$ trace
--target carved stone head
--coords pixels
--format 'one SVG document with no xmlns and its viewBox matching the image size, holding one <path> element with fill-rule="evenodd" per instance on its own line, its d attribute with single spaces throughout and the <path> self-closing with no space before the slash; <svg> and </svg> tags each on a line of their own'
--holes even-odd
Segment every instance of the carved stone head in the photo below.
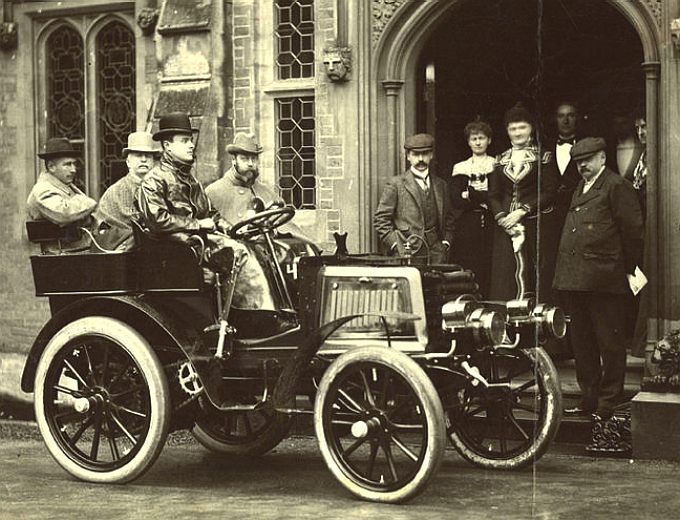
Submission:
<svg viewBox="0 0 680 520">
<path fill-rule="evenodd" d="M 340 82 L 349 80 L 348 75 L 351 70 L 352 63 L 351 56 L 351 49 L 348 47 L 342 47 L 333 43 L 329 45 L 324 49 L 323 60 L 327 76 L 332 82 Z"/>
</svg>

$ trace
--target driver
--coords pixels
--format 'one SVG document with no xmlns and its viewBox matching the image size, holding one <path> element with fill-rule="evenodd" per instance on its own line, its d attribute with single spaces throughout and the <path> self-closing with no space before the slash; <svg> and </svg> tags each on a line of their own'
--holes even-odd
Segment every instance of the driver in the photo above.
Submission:
<svg viewBox="0 0 680 520">
<path fill-rule="evenodd" d="M 207 233 L 205 260 L 208 266 L 227 276 L 232 273 L 232 262 L 225 259 L 231 255 L 225 254 L 228 247 L 233 249 L 238 272 L 246 262 L 247 252 L 239 243 L 222 235 L 217 235 L 215 231 L 225 232 L 230 226 L 212 206 L 201 185 L 192 174 L 195 145 L 192 136 L 197 130 L 191 127 L 188 115 L 184 113 L 171 113 L 160 118 L 159 131 L 153 134 L 153 140 L 161 142 L 162 152 L 160 160 L 144 178 L 136 195 L 136 202 L 143 222 L 154 235 L 161 235 L 183 233 L 194 235 L 201 231 Z M 229 304 L 225 297 L 225 304 Z"/>
</svg>

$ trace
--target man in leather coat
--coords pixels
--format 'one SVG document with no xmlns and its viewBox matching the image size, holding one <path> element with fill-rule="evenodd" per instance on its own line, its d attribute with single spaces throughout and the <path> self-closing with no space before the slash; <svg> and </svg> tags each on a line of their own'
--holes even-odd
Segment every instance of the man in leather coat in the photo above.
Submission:
<svg viewBox="0 0 680 520">
<path fill-rule="evenodd" d="M 153 139 L 161 142 L 162 154 L 159 162 L 144 178 L 136 195 L 136 201 L 142 220 L 150 232 L 155 235 L 194 235 L 203 232 L 207 238 L 207 246 L 204 259 L 209 267 L 227 276 L 233 276 L 231 254 L 226 248 L 232 248 L 238 271 L 248 257 L 243 246 L 236 241 L 215 233 L 217 231 L 226 232 L 230 225 L 211 204 L 202 186 L 192 174 L 195 145 L 191 135 L 198 131 L 192 128 L 187 113 L 172 113 L 162 117 L 159 122 L 159 131 L 153 135 Z"/>
</svg>

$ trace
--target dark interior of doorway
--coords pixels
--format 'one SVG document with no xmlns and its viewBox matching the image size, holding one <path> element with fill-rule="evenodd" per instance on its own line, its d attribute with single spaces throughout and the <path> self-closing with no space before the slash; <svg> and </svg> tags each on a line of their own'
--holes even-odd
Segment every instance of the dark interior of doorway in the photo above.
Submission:
<svg viewBox="0 0 680 520">
<path fill-rule="evenodd" d="M 494 138 L 490 153 L 498 154 L 509 146 L 502 120 L 504 112 L 519 100 L 541 116 L 540 133 L 547 142 L 553 127 L 551 116 L 555 103 L 565 99 L 578 101 L 581 113 L 580 133 L 610 137 L 609 121 L 613 113 L 624 111 L 632 114 L 644 107 L 643 49 L 638 34 L 621 13 L 604 0 L 469 0 L 460 3 L 432 35 L 423 50 L 419 64 L 417 130 L 435 132 L 437 147 L 437 164 L 440 175 L 448 176 L 454 163 L 468 157 L 470 152 L 463 135 L 464 125 L 479 115 L 492 125 Z M 434 69 L 434 83 L 426 83 L 426 68 Z M 543 13 L 539 31 L 538 14 L 541 1 Z M 539 37 L 542 49 L 539 59 Z"/>
</svg>

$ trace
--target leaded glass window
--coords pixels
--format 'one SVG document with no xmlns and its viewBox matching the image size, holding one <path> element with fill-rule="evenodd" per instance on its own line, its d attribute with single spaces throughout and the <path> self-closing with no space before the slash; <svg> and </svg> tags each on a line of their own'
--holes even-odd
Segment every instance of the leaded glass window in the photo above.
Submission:
<svg viewBox="0 0 680 520">
<path fill-rule="evenodd" d="M 95 10 L 94 12 L 69 15 L 58 15 L 57 19 L 42 18 L 36 21 L 36 28 L 46 27 L 45 38 L 41 40 L 36 66 L 41 66 L 39 79 L 38 112 L 46 117 L 39 122 L 39 149 L 50 137 L 66 137 L 82 152 L 78 167 L 79 175 L 76 180 L 92 197 L 98 197 L 114 182 L 123 176 L 127 170 L 122 154 L 129 133 L 135 130 L 136 101 L 135 88 L 136 65 L 135 60 L 134 11 L 128 11 L 104 16 Z"/>
<path fill-rule="evenodd" d="M 121 152 L 126 145 L 128 134 L 135 130 L 135 59 L 134 34 L 125 24 L 116 21 L 108 24 L 99 31 L 96 40 L 97 66 L 97 103 L 99 118 L 98 158 L 100 169 L 99 183 L 101 192 L 125 174 L 127 169 Z"/>
<path fill-rule="evenodd" d="M 313 0 L 275 0 L 276 15 L 277 65 L 279 79 L 309 78 L 314 76 L 314 9 Z"/>
<path fill-rule="evenodd" d="M 62 25 L 49 36 L 46 42 L 47 92 L 47 119 L 48 137 L 66 137 L 73 141 L 76 146 L 82 147 L 85 136 L 85 111 L 84 48 L 83 39 L 76 30 L 67 25 Z"/>
<path fill-rule="evenodd" d="M 276 168 L 279 188 L 285 202 L 299 209 L 314 209 L 316 204 L 315 143 L 315 121 L 314 96 L 281 98 L 275 100 L 276 105 L 277 127 Z"/>
</svg>

